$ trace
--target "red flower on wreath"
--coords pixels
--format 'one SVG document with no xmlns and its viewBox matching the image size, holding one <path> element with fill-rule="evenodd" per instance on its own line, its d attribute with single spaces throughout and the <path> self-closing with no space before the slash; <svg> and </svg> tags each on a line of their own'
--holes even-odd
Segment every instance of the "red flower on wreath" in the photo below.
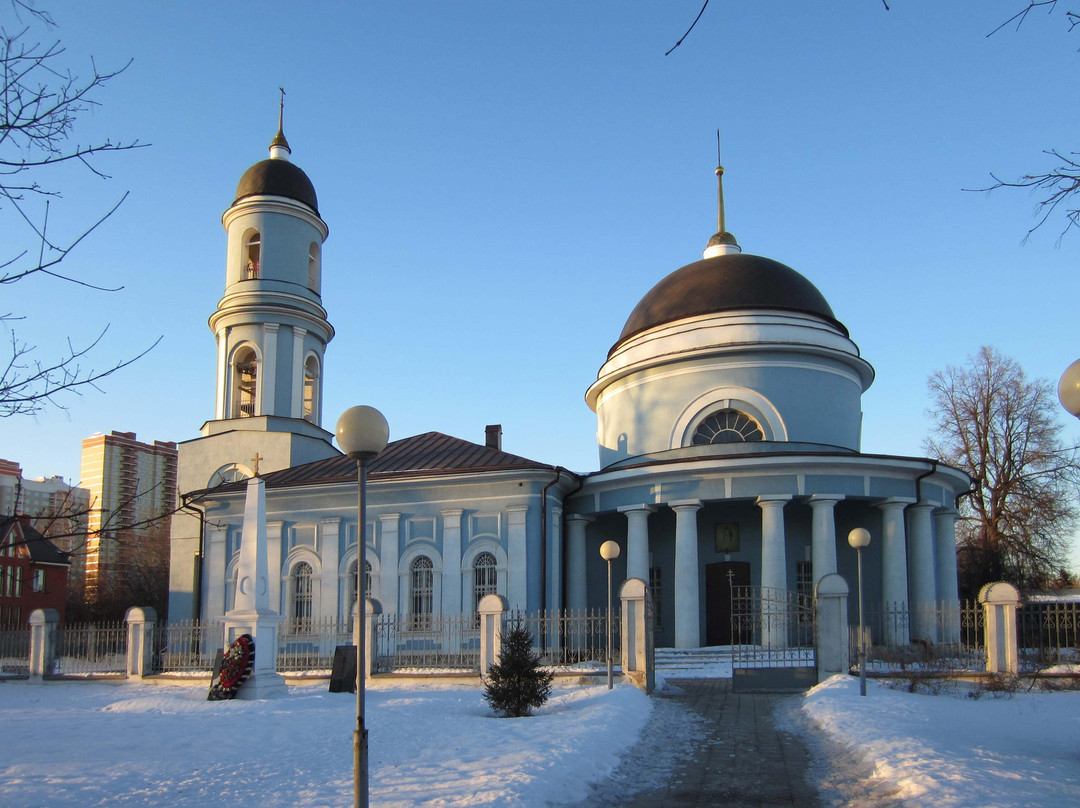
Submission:
<svg viewBox="0 0 1080 808">
<path fill-rule="evenodd" d="M 237 685 L 245 669 L 251 654 L 252 641 L 249 635 L 245 634 L 236 639 L 230 646 L 223 656 L 220 677 L 220 684 L 223 689 L 231 689 Z"/>
</svg>

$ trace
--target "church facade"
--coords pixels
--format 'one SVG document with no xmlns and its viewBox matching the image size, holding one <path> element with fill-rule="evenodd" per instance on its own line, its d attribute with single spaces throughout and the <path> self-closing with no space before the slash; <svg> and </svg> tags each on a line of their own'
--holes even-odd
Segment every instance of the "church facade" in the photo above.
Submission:
<svg viewBox="0 0 1080 808">
<path fill-rule="evenodd" d="M 857 559 L 845 540 L 851 528 L 865 527 L 874 538 L 863 559 L 868 602 L 902 611 L 917 604 L 956 601 L 955 502 L 971 485 L 964 473 L 929 459 L 861 453 L 861 398 L 875 374 L 821 293 L 797 271 L 770 259 L 744 253 L 724 225 L 721 184 L 718 229 L 700 259 L 660 279 L 631 313 L 584 398 L 596 415 L 600 471 L 582 474 L 503 452 L 499 426 L 489 425 L 481 443 L 432 432 L 394 441 L 369 465 L 366 546 L 361 554 L 357 543 L 356 465 L 335 448 L 321 413 L 325 350 L 334 333 L 321 302 L 321 246 L 328 234 L 311 181 L 293 162 L 280 126 L 267 158 L 246 171 L 222 220 L 228 235 L 224 294 L 209 322 L 218 346 L 215 411 L 198 438 L 179 444 L 178 480 L 182 508 L 173 519 L 169 619 L 219 619 L 232 606 L 244 508 L 244 478 L 257 473 L 265 480 L 271 606 L 287 618 L 348 618 L 355 606 L 357 569 L 362 559 L 370 594 L 388 611 L 411 615 L 418 625 L 438 615 L 472 611 L 485 593 L 503 594 L 511 608 L 529 610 L 599 608 L 606 599 L 606 567 L 598 546 L 612 538 L 623 548 L 613 573 L 647 581 L 653 598 L 657 645 L 687 648 L 730 643 L 730 586 L 745 584 L 806 593 L 823 574 L 838 572 L 854 585 Z M 938 641 L 938 629 L 912 610 L 911 638 Z"/>
</svg>

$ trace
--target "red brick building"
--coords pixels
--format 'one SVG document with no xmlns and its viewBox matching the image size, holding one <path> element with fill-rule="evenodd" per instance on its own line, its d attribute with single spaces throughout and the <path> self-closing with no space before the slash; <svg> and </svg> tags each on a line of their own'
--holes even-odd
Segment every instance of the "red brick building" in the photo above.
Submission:
<svg viewBox="0 0 1080 808">
<path fill-rule="evenodd" d="M 35 609 L 44 608 L 56 609 L 63 623 L 67 593 L 67 577 L 69 562 L 67 556 L 34 528 L 29 517 L 21 516 L 0 516 L 0 629 L 28 628 L 30 615 Z"/>
</svg>

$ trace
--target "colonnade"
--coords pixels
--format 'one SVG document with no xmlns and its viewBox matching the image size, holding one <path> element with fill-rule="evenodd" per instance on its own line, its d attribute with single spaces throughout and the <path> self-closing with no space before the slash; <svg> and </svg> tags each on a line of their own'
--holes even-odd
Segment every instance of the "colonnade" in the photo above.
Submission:
<svg viewBox="0 0 1080 808">
<path fill-rule="evenodd" d="M 959 627 L 933 620 L 934 604 L 958 602 L 955 532 L 956 510 L 908 498 L 893 497 L 871 503 L 881 510 L 880 554 L 882 588 L 879 596 L 869 595 L 868 600 L 900 619 L 887 620 L 885 642 L 905 643 L 914 638 L 934 642 L 953 641 Z M 674 639 L 676 648 L 693 648 L 701 645 L 701 577 L 698 553 L 698 512 L 703 506 L 702 500 L 681 500 L 659 505 L 641 503 L 617 508 L 626 518 L 626 577 L 649 581 L 649 515 L 664 506 L 675 512 Z M 795 498 L 790 495 L 761 495 L 755 501 L 761 512 L 760 585 L 776 589 L 795 589 L 788 581 L 787 540 L 784 508 Z M 836 506 L 847 498 L 841 494 L 814 494 L 806 500 L 811 508 L 811 562 L 814 581 L 837 571 Z M 586 563 L 586 532 L 594 517 L 586 515 L 567 515 L 567 608 L 584 609 L 587 604 Z M 782 644 L 780 636 L 762 640 Z"/>
</svg>

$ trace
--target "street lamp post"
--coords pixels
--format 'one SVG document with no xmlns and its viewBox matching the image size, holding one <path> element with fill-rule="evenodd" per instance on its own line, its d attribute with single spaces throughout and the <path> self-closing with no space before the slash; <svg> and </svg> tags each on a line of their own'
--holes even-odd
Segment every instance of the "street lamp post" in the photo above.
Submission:
<svg viewBox="0 0 1080 808">
<path fill-rule="evenodd" d="M 354 808 L 368 808 L 368 734 L 365 724 L 365 677 L 366 621 L 365 606 L 367 598 L 364 573 L 366 540 L 366 488 L 367 464 L 385 448 L 389 437 L 389 428 L 385 417 L 376 409 L 363 405 L 349 408 L 339 417 L 335 431 L 339 446 L 345 454 L 356 461 L 358 472 L 358 551 L 357 574 L 357 646 L 356 683 L 357 721 L 354 733 Z"/>
<path fill-rule="evenodd" d="M 600 554 L 607 563 L 607 580 L 608 584 L 607 607 L 607 684 L 609 691 L 613 686 L 613 662 L 612 658 L 613 636 L 612 611 L 612 561 L 620 556 L 620 548 L 617 542 L 609 540 L 603 543 L 600 548 Z"/>
<path fill-rule="evenodd" d="M 869 545 L 871 538 L 870 534 L 865 528 L 855 528 L 848 533 L 848 544 L 857 551 L 858 578 L 859 626 L 859 660 L 860 682 L 860 695 L 866 697 L 866 655 L 864 625 L 862 564 L 861 555 L 863 548 Z"/>
</svg>

